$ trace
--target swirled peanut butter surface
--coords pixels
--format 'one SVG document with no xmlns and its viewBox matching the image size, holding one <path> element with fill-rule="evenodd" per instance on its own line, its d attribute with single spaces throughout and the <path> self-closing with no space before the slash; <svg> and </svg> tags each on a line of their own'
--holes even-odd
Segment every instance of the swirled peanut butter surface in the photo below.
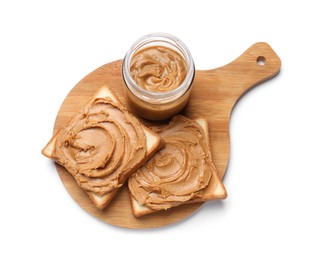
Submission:
<svg viewBox="0 0 316 260">
<path fill-rule="evenodd" d="M 158 210 L 165 209 L 176 206 L 192 199 L 199 197 L 199 192 L 209 184 L 212 174 L 216 174 L 215 169 L 212 163 L 206 135 L 200 125 L 193 121 L 182 116 L 175 116 L 171 121 L 168 126 L 156 130 L 165 142 L 165 146 L 151 158 L 148 162 L 129 178 L 129 188 L 132 194 L 141 205 L 145 205 L 154 210 Z"/>
<path fill-rule="evenodd" d="M 56 143 L 54 154 L 56 161 L 65 167 L 73 176 L 81 187 L 88 191 L 93 192 L 101 196 L 121 186 L 123 182 L 126 178 L 126 174 L 143 159 L 146 153 L 146 141 L 144 131 L 139 121 L 125 109 L 126 108 L 108 98 L 98 98 L 93 100 L 82 112 L 78 114 L 71 120 L 60 130 Z"/>
<path fill-rule="evenodd" d="M 177 88 L 184 80 L 186 76 L 187 72 L 187 68 L 186 63 L 183 57 L 177 52 L 169 48 L 162 46 L 154 46 L 142 49 L 134 54 L 131 61 L 130 72 L 133 79 L 140 87 L 148 91 L 155 92 L 167 92 Z"/>
</svg>

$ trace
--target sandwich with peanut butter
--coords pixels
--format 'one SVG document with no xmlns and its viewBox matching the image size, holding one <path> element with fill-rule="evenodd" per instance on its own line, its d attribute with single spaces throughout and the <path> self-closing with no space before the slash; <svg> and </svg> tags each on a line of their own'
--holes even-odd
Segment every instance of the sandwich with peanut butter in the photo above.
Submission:
<svg viewBox="0 0 316 260">
<path fill-rule="evenodd" d="M 58 131 L 44 148 L 41 152 L 47 157 L 53 159 L 58 163 L 66 168 L 68 172 L 72 175 L 80 187 L 85 190 L 96 207 L 103 210 L 109 203 L 130 175 L 156 152 L 161 147 L 163 143 L 158 135 L 145 126 L 122 105 L 110 88 L 105 86 L 100 88 L 87 105 Z"/>
<path fill-rule="evenodd" d="M 155 212 L 175 207 L 182 204 L 197 202 L 203 202 L 209 200 L 226 198 L 227 194 L 224 186 L 218 175 L 212 160 L 210 146 L 208 127 L 207 121 L 202 118 L 193 120 L 177 114 L 170 122 L 167 126 L 154 129 L 165 142 L 164 147 L 160 150 L 148 161 L 129 178 L 128 183 L 133 214 L 138 217 Z"/>
</svg>

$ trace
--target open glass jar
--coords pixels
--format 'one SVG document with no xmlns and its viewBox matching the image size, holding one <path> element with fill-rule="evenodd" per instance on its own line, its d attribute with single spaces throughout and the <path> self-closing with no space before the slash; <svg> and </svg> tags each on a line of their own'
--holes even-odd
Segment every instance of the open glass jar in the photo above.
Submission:
<svg viewBox="0 0 316 260">
<path fill-rule="evenodd" d="M 177 38 L 171 35 L 163 33 L 155 33 L 144 36 L 135 42 L 128 51 L 123 61 L 122 71 L 124 80 L 126 87 L 126 94 L 129 105 L 135 113 L 144 118 L 152 120 L 162 120 L 167 119 L 180 112 L 188 102 L 195 73 L 193 58 L 185 44 Z M 176 57 L 179 57 L 183 60 L 186 74 L 178 85 L 168 90 L 154 90 L 156 91 L 149 90 L 137 83 L 131 72 L 131 68 L 134 56 L 145 50 L 156 49 L 167 49 L 167 52 L 171 50 L 171 54 L 168 53 L 163 55 L 172 61 L 176 58 L 170 56 L 175 53 Z M 145 61 L 152 67 L 147 67 L 145 72 L 141 72 L 141 74 L 147 76 L 148 72 L 154 74 L 165 67 L 165 65 L 152 65 L 152 60 L 150 61 Z M 171 68 L 166 68 L 167 74 L 177 65 L 172 65 Z M 150 81 L 163 80 L 160 78 L 150 79 Z M 175 73 L 170 73 L 169 78 L 164 80 L 170 80 L 170 77 Z M 160 77 L 164 77 L 166 73 L 164 71 Z M 144 63 L 140 59 L 139 64 Z M 155 55 L 155 59 L 158 60 L 157 55 Z M 141 57 L 147 57 L 146 55 L 140 56 Z"/>
</svg>

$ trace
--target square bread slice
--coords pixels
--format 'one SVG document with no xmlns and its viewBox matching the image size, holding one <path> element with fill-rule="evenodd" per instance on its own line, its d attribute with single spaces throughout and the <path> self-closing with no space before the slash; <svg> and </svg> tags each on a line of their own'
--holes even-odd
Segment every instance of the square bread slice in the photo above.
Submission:
<svg viewBox="0 0 316 260">
<path fill-rule="evenodd" d="M 219 199 L 225 199 L 227 195 L 226 189 L 217 174 L 216 169 L 212 161 L 211 154 L 208 124 L 206 119 L 200 118 L 193 120 L 183 116 L 177 115 L 170 121 L 169 125 L 154 130 L 164 139 L 165 146 L 131 176 L 128 181 L 129 190 L 132 209 L 134 216 L 138 217 L 184 204 Z"/>
<path fill-rule="evenodd" d="M 42 154 L 58 163 L 66 168 L 69 173 L 74 177 L 80 187 L 84 189 L 87 193 L 96 207 L 103 210 L 113 198 L 119 189 L 131 174 L 144 163 L 159 149 L 163 146 L 163 142 L 160 136 L 145 126 L 123 106 L 111 89 L 106 86 L 102 86 L 95 94 L 84 108 L 73 117 L 55 134 L 42 151 Z"/>
</svg>

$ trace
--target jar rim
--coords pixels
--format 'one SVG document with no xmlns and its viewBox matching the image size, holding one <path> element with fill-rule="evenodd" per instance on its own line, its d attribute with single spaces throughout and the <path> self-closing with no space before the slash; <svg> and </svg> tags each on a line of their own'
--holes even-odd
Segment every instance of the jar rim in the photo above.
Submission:
<svg viewBox="0 0 316 260">
<path fill-rule="evenodd" d="M 122 67 L 123 71 L 123 78 L 127 87 L 133 93 L 138 96 L 139 93 L 134 93 L 136 92 L 140 92 L 143 99 L 151 99 L 168 100 L 172 97 L 178 98 L 178 97 L 183 95 L 190 87 L 194 78 L 195 70 L 193 59 L 189 50 L 187 46 L 178 38 L 170 34 L 157 32 L 145 35 L 140 38 L 133 43 L 124 58 Z M 132 58 L 135 53 L 143 47 L 154 42 L 159 42 L 172 45 L 183 56 L 187 65 L 187 73 L 185 78 L 181 84 L 176 88 L 170 91 L 164 92 L 152 92 L 144 89 L 139 86 L 133 79 L 130 74 L 130 63 Z M 135 91 L 130 87 L 134 88 Z"/>
</svg>

